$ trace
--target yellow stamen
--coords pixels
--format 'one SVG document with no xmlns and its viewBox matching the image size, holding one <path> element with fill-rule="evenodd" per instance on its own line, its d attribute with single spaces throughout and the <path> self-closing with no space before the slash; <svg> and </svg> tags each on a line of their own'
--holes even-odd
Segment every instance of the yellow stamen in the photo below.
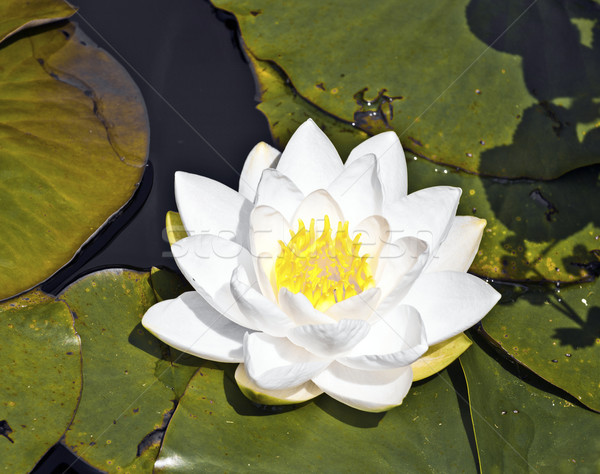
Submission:
<svg viewBox="0 0 600 474">
<path fill-rule="evenodd" d="M 291 238 L 287 245 L 280 240 L 281 251 L 275 265 L 275 274 L 277 293 L 283 286 L 293 293 L 303 293 L 317 310 L 323 311 L 338 302 L 360 293 L 369 288 L 374 287 L 375 283 L 368 261 L 368 255 L 359 256 L 360 245 L 360 233 L 352 241 L 348 234 L 348 222 L 338 223 L 336 234 L 333 240 L 329 217 L 324 215 L 325 226 L 323 232 L 317 237 L 315 229 L 315 220 L 311 219 L 310 228 L 307 230 L 302 220 L 299 220 L 299 230 L 295 233 L 290 230 Z"/>
</svg>

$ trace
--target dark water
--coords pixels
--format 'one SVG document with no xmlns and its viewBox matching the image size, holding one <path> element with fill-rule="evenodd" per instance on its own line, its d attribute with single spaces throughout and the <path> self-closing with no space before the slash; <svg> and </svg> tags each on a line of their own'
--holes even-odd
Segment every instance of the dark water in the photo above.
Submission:
<svg viewBox="0 0 600 474">
<path fill-rule="evenodd" d="M 47 285 L 45 289 L 54 293 L 76 276 L 101 266 L 131 266 L 144 268 L 161 265 L 175 267 L 168 255 L 169 246 L 163 233 L 165 212 L 176 209 L 173 188 L 174 171 L 182 170 L 208 176 L 236 189 L 244 159 L 254 144 L 261 140 L 271 142 L 267 121 L 255 108 L 255 87 L 251 72 L 239 49 L 234 21 L 223 12 L 218 13 L 207 1 L 179 0 L 172 2 L 123 1 L 107 0 L 101 1 L 79 0 L 80 11 L 74 19 L 88 36 L 125 66 L 141 90 L 145 100 L 150 120 L 151 135 L 149 159 L 153 173 L 146 173 L 142 188 L 132 208 L 139 208 L 151 184 L 151 190 L 139 212 L 132 218 L 133 209 L 129 209 L 129 215 L 119 219 L 92 246 L 96 246 L 81 259 Z M 100 252 L 97 247 L 106 243 L 108 235 L 123 227 Z"/>
<path fill-rule="evenodd" d="M 182 170 L 208 176 L 236 189 L 243 162 L 250 149 L 258 141 L 271 141 L 266 118 L 255 109 L 255 87 L 251 72 L 238 47 L 235 26 L 230 17 L 216 11 L 206 0 L 179 0 L 167 2 L 149 2 L 145 0 L 72 0 L 81 8 L 74 19 L 88 36 L 122 63 L 128 70 L 144 96 L 150 120 L 151 135 L 149 159 L 151 163 L 132 205 L 89 245 L 74 263 L 44 285 L 46 291 L 57 292 L 74 279 L 99 267 L 137 267 L 165 266 L 175 269 L 164 233 L 164 216 L 168 210 L 176 210 L 173 187 L 174 171 Z M 75 459 L 66 450 L 59 448 L 52 451 L 37 467 L 35 473 L 64 472 Z M 79 463 L 68 472 L 98 472 Z"/>
</svg>

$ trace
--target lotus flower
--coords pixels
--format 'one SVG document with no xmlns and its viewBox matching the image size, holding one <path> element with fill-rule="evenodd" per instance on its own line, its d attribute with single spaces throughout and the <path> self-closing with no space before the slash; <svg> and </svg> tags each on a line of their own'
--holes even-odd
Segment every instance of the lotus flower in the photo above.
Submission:
<svg viewBox="0 0 600 474">
<path fill-rule="evenodd" d="M 250 153 L 241 172 L 239 193 L 207 177 L 180 172 L 174 177 L 177 207 L 188 236 L 171 246 L 178 267 L 196 291 L 153 305 L 144 316 L 142 324 L 161 340 L 182 351 L 213 361 L 239 363 L 235 377 L 245 395 L 266 403 L 293 403 L 310 399 L 323 393 L 360 410 L 379 412 L 401 404 L 413 381 L 412 366 L 430 347 L 455 336 L 476 323 L 498 302 L 499 294 L 481 279 L 466 273 L 479 247 L 485 220 L 455 215 L 462 190 L 444 186 L 427 188 L 407 195 L 407 172 L 403 150 L 396 134 L 390 131 L 374 136 L 355 147 L 344 164 L 331 142 L 311 119 L 296 130 L 283 153 L 261 142 Z"/>
</svg>

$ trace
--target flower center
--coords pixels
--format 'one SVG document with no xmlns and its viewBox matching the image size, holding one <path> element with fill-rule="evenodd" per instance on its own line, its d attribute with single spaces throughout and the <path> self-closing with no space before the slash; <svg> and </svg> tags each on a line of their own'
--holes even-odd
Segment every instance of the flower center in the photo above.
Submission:
<svg viewBox="0 0 600 474">
<path fill-rule="evenodd" d="M 299 230 L 295 233 L 290 230 L 291 238 L 287 245 L 280 240 L 281 251 L 275 264 L 275 273 L 277 292 L 284 287 L 295 293 L 303 293 L 317 310 L 323 311 L 338 302 L 358 294 L 376 285 L 368 261 L 368 255 L 359 256 L 361 233 L 351 240 L 348 234 L 348 222 L 338 223 L 337 231 L 333 239 L 329 218 L 326 214 L 324 231 L 317 237 L 315 230 L 315 220 L 311 219 L 310 228 L 306 229 L 303 221 L 299 219 Z"/>
</svg>

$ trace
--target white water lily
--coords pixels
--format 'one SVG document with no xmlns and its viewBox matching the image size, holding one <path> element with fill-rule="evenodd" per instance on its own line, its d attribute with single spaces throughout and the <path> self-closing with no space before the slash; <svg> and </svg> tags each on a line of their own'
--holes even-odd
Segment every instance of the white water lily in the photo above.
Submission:
<svg viewBox="0 0 600 474">
<path fill-rule="evenodd" d="M 202 176 L 178 172 L 175 179 L 176 203 L 188 236 L 171 246 L 177 265 L 196 291 L 154 305 L 144 316 L 142 324 L 161 340 L 182 351 L 213 361 L 241 363 L 235 376 L 244 392 L 264 401 L 300 402 L 324 393 L 348 405 L 366 411 L 382 411 L 401 404 L 413 381 L 411 365 L 432 346 L 459 334 L 483 318 L 499 299 L 499 294 L 484 281 L 466 273 L 478 249 L 486 221 L 472 217 L 455 215 L 462 190 L 444 186 L 427 188 L 407 195 L 407 173 L 403 150 L 396 134 L 391 131 L 374 136 L 353 149 L 344 165 L 333 144 L 311 119 L 296 130 L 283 153 L 261 142 L 250 152 L 241 174 L 239 192 Z"/>
</svg>

